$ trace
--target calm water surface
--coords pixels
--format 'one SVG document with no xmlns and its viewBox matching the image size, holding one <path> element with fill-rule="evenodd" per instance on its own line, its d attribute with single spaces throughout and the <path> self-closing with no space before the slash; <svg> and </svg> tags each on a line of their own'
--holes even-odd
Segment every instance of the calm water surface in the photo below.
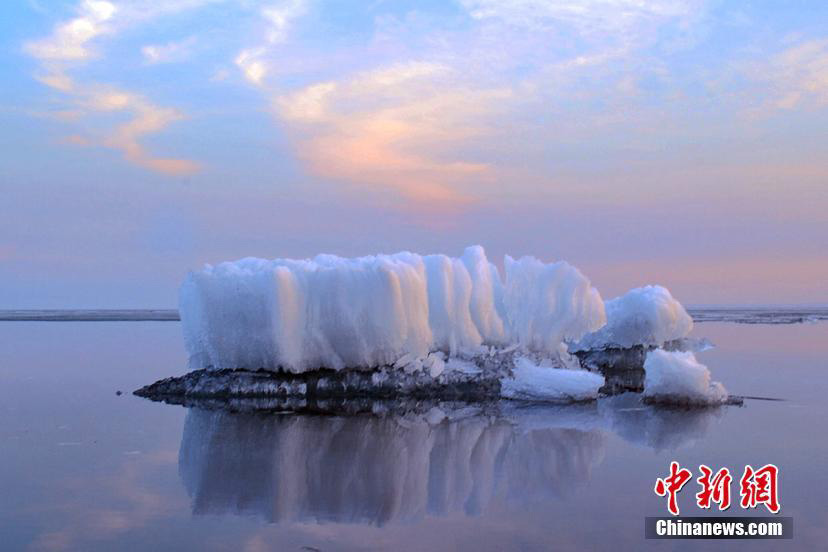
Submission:
<svg viewBox="0 0 828 552">
<path fill-rule="evenodd" d="M 517 408 L 509 403 L 493 411 L 431 411 L 426 415 L 337 417 L 237 414 L 169 406 L 133 397 L 131 391 L 158 378 L 185 373 L 186 361 L 178 322 L 0 322 L 0 547 L 4 550 L 220 549 L 261 550 L 579 550 L 697 549 L 824 550 L 828 541 L 828 522 L 825 423 L 828 413 L 828 323 L 782 325 L 698 324 L 693 334 L 710 338 L 718 346 L 697 356 L 733 394 L 786 399 L 782 401 L 749 400 L 742 406 L 686 414 L 640 407 L 634 397 L 622 396 L 574 407 Z M 791 541 L 644 541 L 643 517 L 666 515 L 665 503 L 651 489 L 673 459 L 694 470 L 702 463 L 740 473 L 744 465 L 779 465 L 782 514 L 794 517 L 795 538 Z M 694 505 L 695 482 L 679 496 L 683 515 L 703 515 Z M 729 514 L 744 513 L 735 505 Z"/>
</svg>

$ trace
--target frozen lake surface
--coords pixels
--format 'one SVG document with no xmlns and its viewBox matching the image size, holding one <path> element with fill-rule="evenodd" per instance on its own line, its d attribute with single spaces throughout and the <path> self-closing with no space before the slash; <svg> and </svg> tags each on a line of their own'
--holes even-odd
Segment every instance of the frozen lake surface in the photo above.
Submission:
<svg viewBox="0 0 828 552">
<path fill-rule="evenodd" d="M 131 396 L 132 390 L 163 377 L 185 373 L 187 364 L 180 328 L 175 311 L 3 311 L 0 333 L 0 526 L 3 549 L 90 550 L 132 549 L 349 550 L 533 550 L 708 549 L 710 541 L 644 541 L 644 517 L 666 515 L 665 499 L 654 495 L 653 486 L 674 459 L 695 472 L 699 463 L 740 473 L 745 464 L 779 466 L 781 515 L 794 517 L 794 541 L 731 541 L 724 548 L 742 550 L 821 549 L 828 540 L 828 508 L 819 490 L 828 488 L 824 464 L 828 449 L 821 427 L 828 414 L 828 315 L 825 308 L 797 308 L 770 313 L 769 309 L 688 309 L 699 323 L 692 335 L 709 338 L 717 347 L 697 355 L 733 394 L 785 400 L 747 400 L 744 406 L 691 412 L 644 407 L 629 395 L 579 405 L 520 408 L 509 402 L 478 409 L 449 404 L 355 416 L 324 416 L 230 412 L 165 405 Z M 682 515 L 706 515 L 694 504 L 695 482 L 678 495 Z M 31 322 L 35 312 L 44 320 L 65 320 L 62 324 Z M 104 321 L 91 325 L 66 319 Z M 727 514 L 746 513 L 736 505 Z"/>
</svg>

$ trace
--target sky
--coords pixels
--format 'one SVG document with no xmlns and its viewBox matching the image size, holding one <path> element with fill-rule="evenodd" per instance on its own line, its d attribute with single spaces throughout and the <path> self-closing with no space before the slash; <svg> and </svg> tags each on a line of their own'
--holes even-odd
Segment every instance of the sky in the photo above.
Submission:
<svg viewBox="0 0 828 552">
<path fill-rule="evenodd" d="M 148 0 L 8 0 L 0 8 L 0 308 L 175 308 L 178 286 L 190 269 L 243 257 L 310 257 L 322 252 L 350 256 L 405 250 L 458 255 L 466 245 L 481 244 L 496 264 L 507 254 L 569 261 L 583 271 L 608 299 L 642 284 L 661 283 L 686 304 L 767 304 L 828 303 L 828 2 L 576 1 L 550 0 L 358 1 Z"/>
</svg>

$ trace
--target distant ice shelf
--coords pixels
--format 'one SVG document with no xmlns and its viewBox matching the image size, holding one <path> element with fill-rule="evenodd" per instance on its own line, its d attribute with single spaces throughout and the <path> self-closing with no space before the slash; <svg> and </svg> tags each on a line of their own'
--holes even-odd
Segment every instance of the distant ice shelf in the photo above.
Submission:
<svg viewBox="0 0 828 552">
<path fill-rule="evenodd" d="M 828 307 L 819 306 L 809 307 L 747 307 L 691 306 L 685 309 L 695 323 L 721 322 L 728 323 L 778 325 L 816 323 L 828 321 Z M 67 322 L 82 321 L 107 322 L 116 321 L 180 321 L 179 311 L 175 309 L 0 309 L 0 322 L 7 321 L 19 322 L 28 321 L 38 322 L 49 321 Z"/>
<path fill-rule="evenodd" d="M 773 325 L 812 323 L 828 321 L 828 306 L 800 306 L 786 307 L 782 306 L 750 307 L 693 306 L 686 309 L 696 322 L 723 322 L 745 324 L 768 324 Z"/>
<path fill-rule="evenodd" d="M 0 321 L 8 321 L 21 322 L 25 321 L 38 322 L 114 322 L 157 321 L 180 321 L 179 312 L 175 309 L 8 309 L 4 310 L 0 309 Z"/>
</svg>

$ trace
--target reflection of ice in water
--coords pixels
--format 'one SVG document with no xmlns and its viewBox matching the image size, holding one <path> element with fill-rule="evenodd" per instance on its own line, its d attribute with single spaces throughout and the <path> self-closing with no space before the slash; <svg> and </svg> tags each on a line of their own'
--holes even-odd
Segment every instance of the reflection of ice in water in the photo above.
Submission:
<svg viewBox="0 0 828 552">
<path fill-rule="evenodd" d="M 598 403 L 599 408 L 608 423 L 608 429 L 629 442 L 658 450 L 673 450 L 689 446 L 704 437 L 712 426 L 724 413 L 724 408 L 667 408 L 641 405 L 639 396 L 631 393 L 606 398 Z"/>
<path fill-rule="evenodd" d="M 254 513 L 274 522 L 308 520 L 380 524 L 459 512 L 476 516 L 497 498 L 525 504 L 544 498 L 565 496 L 587 481 L 593 468 L 603 460 L 606 431 L 617 431 L 623 438 L 662 448 L 680 443 L 689 426 L 691 439 L 706 428 L 706 424 L 684 424 L 682 414 L 661 415 L 652 407 L 632 411 L 627 403 L 611 403 L 586 406 L 516 408 L 506 404 L 496 415 L 464 412 L 446 417 L 434 410 L 425 415 L 347 417 L 240 413 L 192 409 L 187 414 L 179 459 L 180 474 L 193 502 L 193 513 Z M 713 416 L 709 411 L 696 411 L 701 418 Z"/>
</svg>

